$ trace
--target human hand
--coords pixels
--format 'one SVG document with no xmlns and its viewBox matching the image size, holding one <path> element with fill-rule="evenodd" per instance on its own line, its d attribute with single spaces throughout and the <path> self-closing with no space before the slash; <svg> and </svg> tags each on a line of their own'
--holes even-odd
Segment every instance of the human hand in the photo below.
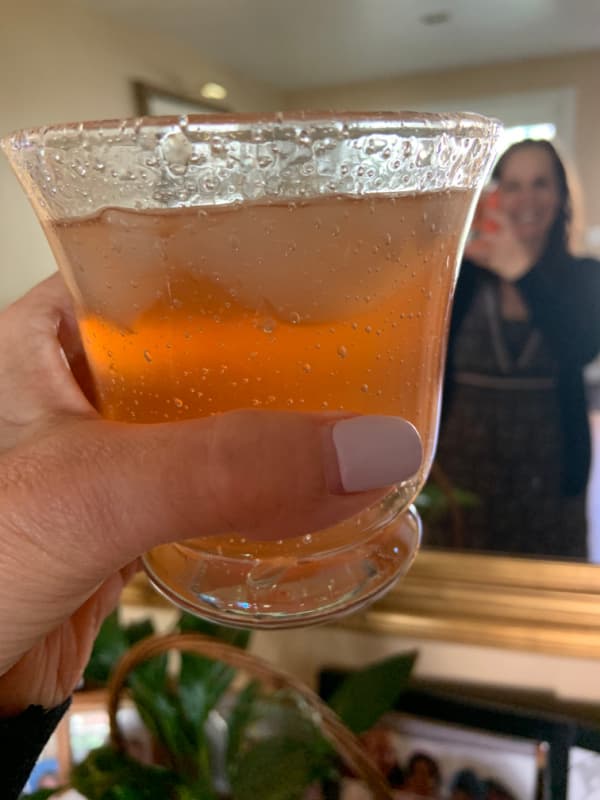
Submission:
<svg viewBox="0 0 600 800">
<path fill-rule="evenodd" d="M 483 218 L 489 223 L 484 231 L 466 245 L 464 253 L 466 257 L 473 261 L 479 266 L 497 274 L 501 278 L 509 282 L 514 282 L 527 273 L 534 264 L 530 253 L 517 237 L 507 215 L 498 210 L 487 209 Z"/>
<path fill-rule="evenodd" d="M 56 274 L 0 314 L 0 643 L 0 716 L 9 716 L 35 703 L 50 708 L 65 700 L 77 685 L 102 620 L 113 609 L 139 555 L 156 545 L 179 539 L 236 532 L 257 540 L 293 536 L 326 527 L 358 512 L 382 495 L 382 488 L 412 476 L 420 466 L 422 452 L 419 436 L 410 424 L 398 418 L 244 410 L 191 421 L 151 425 L 125 424 L 103 420 L 89 403 L 73 374 L 85 375 L 84 362 L 66 288 Z M 380 457 L 377 448 L 385 441 L 388 457 Z"/>
</svg>

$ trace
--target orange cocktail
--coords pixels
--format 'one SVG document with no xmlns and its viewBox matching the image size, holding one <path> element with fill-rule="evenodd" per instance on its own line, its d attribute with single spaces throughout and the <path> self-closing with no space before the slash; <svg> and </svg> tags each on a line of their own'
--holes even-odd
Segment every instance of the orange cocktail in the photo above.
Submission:
<svg viewBox="0 0 600 800">
<path fill-rule="evenodd" d="M 109 200 L 105 179 L 98 191 L 104 198 L 88 213 L 57 213 L 41 217 L 60 267 L 74 295 L 82 337 L 94 381 L 94 403 L 106 418 L 134 423 L 155 423 L 199 417 L 245 407 L 313 411 L 326 409 L 403 416 L 417 426 L 426 454 L 419 475 L 395 488 L 381 504 L 331 530 L 282 541 L 248 542 L 243 534 L 160 546 L 146 556 L 146 566 L 155 583 L 176 602 L 206 615 L 238 624 L 280 625 L 328 617 L 377 594 L 410 563 L 419 540 L 416 518 L 401 516 L 426 480 L 434 453 L 449 306 L 466 225 L 492 151 L 494 133 L 483 118 L 431 117 L 422 122 L 402 115 L 382 115 L 371 120 L 310 117 L 302 123 L 280 117 L 235 124 L 203 119 L 169 124 L 147 123 L 154 135 L 145 138 L 144 124 L 109 139 L 92 128 L 89 134 L 106 163 L 119 143 L 119 164 L 145 142 L 161 156 L 136 160 L 129 179 L 151 181 L 153 193 L 136 198 L 127 184 Z"/>
</svg>

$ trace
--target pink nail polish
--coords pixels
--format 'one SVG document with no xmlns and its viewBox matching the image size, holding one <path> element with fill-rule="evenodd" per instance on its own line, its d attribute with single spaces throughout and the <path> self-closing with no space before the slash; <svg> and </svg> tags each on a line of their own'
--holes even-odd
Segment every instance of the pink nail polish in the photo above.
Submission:
<svg viewBox="0 0 600 800">
<path fill-rule="evenodd" d="M 420 467 L 423 456 L 423 449 L 419 434 L 413 425 L 400 417 L 366 415 L 343 420 L 334 425 L 332 429 L 332 437 L 337 456 L 340 479 L 345 492 L 359 492 L 377 488 L 383 488 L 406 480 L 414 475 Z"/>
</svg>

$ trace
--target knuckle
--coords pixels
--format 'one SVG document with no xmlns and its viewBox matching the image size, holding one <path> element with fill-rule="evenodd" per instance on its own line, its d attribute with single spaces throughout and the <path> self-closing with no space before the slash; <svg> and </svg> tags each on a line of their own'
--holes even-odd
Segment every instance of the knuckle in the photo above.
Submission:
<svg viewBox="0 0 600 800">
<path fill-rule="evenodd" d="M 315 428 L 307 419 L 301 419 L 296 415 L 282 415 L 249 410 L 221 416 L 214 427 L 208 457 L 215 468 L 210 472 L 212 498 L 221 518 L 225 520 L 230 530 L 258 530 L 275 525 L 311 509 L 322 496 L 323 480 L 319 469 Z"/>
<path fill-rule="evenodd" d="M 257 512 L 258 506 L 264 502 L 258 471 L 266 466 L 260 463 L 259 449 L 260 443 L 252 412 L 238 412 L 230 414 L 216 417 L 209 436 L 207 455 L 208 476 L 209 480 L 208 489 L 216 512 L 227 528 L 232 529 L 238 528 L 249 515 Z"/>
<path fill-rule="evenodd" d="M 64 570 L 66 557 L 70 563 L 93 566 L 95 559 L 106 545 L 106 540 L 90 534 L 111 530 L 114 522 L 114 506 L 106 495 L 100 471 L 94 468 L 100 456 L 98 449 L 105 446 L 98 437 L 91 437 L 76 425 L 66 428 L 62 425 L 39 436 L 33 441 L 17 447 L 3 456 L 0 462 L 0 490 L 5 508 L 9 511 L 8 521 L 21 546 L 28 546 L 43 555 L 47 563 L 60 571 Z"/>
</svg>

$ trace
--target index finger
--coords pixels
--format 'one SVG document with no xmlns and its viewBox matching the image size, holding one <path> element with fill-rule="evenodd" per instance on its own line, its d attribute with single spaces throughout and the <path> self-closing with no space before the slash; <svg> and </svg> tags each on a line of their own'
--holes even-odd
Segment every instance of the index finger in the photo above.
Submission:
<svg viewBox="0 0 600 800">
<path fill-rule="evenodd" d="M 79 385 L 69 363 L 77 364 L 83 378 L 85 373 L 83 352 L 77 331 L 77 326 L 69 293 L 60 275 L 56 273 L 35 287 L 23 297 L 0 313 L 0 338 L 3 344 L 0 354 L 0 369 L 3 379 L 0 385 L 0 416 L 4 422 L 21 426 L 29 424 L 44 415 L 54 413 L 93 414 L 94 410 Z"/>
</svg>

